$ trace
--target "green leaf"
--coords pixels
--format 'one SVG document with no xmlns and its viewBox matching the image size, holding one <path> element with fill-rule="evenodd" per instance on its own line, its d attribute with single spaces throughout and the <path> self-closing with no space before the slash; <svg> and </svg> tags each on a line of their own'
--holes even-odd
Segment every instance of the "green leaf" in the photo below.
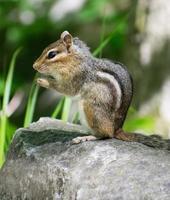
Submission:
<svg viewBox="0 0 170 200">
<path fill-rule="evenodd" d="M 67 122 L 69 117 L 70 110 L 71 106 L 71 102 L 72 102 L 70 97 L 65 97 L 64 102 L 64 104 L 61 118 L 63 121 Z"/>
<path fill-rule="evenodd" d="M 124 22 L 118 22 L 118 23 L 115 27 L 111 34 L 104 39 L 101 40 L 103 40 L 93 53 L 94 56 L 97 56 L 99 53 L 100 55 L 100 53 L 107 45 L 115 35 L 116 33 L 117 35 L 117 31 L 118 32 L 123 28 L 124 24 Z"/>
<path fill-rule="evenodd" d="M 7 131 L 6 133 L 7 123 L 7 117 L 6 112 L 7 106 L 9 102 L 11 90 L 12 82 L 13 78 L 14 70 L 16 59 L 18 55 L 21 50 L 21 48 L 18 48 L 14 53 L 11 60 L 9 67 L 9 69 L 6 80 L 5 85 L 4 93 L 2 103 L 2 111 L 1 115 L 0 134 L 0 167 L 1 167 L 4 161 L 5 157 L 5 149 L 6 137 Z"/>
<path fill-rule="evenodd" d="M 33 83 L 31 89 L 28 100 L 26 111 L 24 122 L 24 127 L 30 126 L 29 125 L 32 121 L 33 120 L 33 116 L 35 108 L 35 106 L 38 94 L 39 88 L 39 86 L 37 85 L 34 84 L 36 83 Z"/>
<path fill-rule="evenodd" d="M 124 129 L 129 132 L 132 132 L 137 130 L 141 130 L 147 133 L 148 132 L 153 132 L 155 125 L 155 120 L 152 116 L 138 117 L 135 115 L 134 117 L 133 115 L 133 119 L 131 116 L 131 118 L 126 120 L 124 125 Z"/>
<path fill-rule="evenodd" d="M 14 134 L 16 129 L 18 128 L 8 120 L 10 119 L 7 119 L 6 130 L 7 135 L 6 133 L 6 140 L 5 145 L 4 149 L 5 147 L 5 152 L 7 152 L 9 145 L 11 142 L 11 138 L 12 140 L 13 134 Z"/>
<path fill-rule="evenodd" d="M 54 111 L 51 116 L 52 118 L 56 118 L 62 110 L 65 98 L 63 97 L 59 102 L 56 107 Z"/>
<path fill-rule="evenodd" d="M 0 95 L 3 95 L 4 93 L 5 84 L 5 80 L 1 77 L 0 78 Z"/>
<path fill-rule="evenodd" d="M 73 117 L 72 123 L 77 124 L 79 120 L 79 112 L 76 112 Z"/>
</svg>

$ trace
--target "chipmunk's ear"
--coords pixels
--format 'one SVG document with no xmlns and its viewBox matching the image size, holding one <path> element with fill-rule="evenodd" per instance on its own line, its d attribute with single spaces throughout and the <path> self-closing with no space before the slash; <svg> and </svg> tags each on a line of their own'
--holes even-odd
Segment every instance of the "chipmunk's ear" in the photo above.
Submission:
<svg viewBox="0 0 170 200">
<path fill-rule="evenodd" d="M 61 35 L 61 38 L 64 44 L 66 45 L 67 49 L 69 49 L 71 47 L 73 40 L 72 36 L 68 31 L 64 31 Z"/>
</svg>

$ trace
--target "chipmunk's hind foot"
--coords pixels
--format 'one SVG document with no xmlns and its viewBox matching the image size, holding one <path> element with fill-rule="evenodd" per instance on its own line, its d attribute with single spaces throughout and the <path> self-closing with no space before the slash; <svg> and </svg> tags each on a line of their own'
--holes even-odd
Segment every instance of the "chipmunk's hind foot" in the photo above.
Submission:
<svg viewBox="0 0 170 200">
<path fill-rule="evenodd" d="M 93 141 L 99 139 L 92 135 L 88 135 L 90 136 L 86 136 L 78 137 L 74 138 L 72 141 L 73 144 L 77 144 L 88 141 Z"/>
</svg>

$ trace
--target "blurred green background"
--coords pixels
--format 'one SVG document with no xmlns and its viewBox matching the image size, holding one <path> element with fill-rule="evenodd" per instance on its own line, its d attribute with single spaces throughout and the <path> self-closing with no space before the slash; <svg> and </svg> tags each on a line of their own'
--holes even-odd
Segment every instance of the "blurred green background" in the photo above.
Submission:
<svg viewBox="0 0 170 200">
<path fill-rule="evenodd" d="M 67 30 L 74 36 L 78 36 L 81 40 L 85 41 L 93 53 L 98 57 L 104 57 L 124 63 L 128 68 L 132 75 L 135 84 L 133 103 L 130 109 L 126 123 L 124 128 L 128 131 L 139 130 L 148 134 L 155 133 L 162 134 L 169 137 L 169 125 L 168 125 L 170 118 L 166 111 L 170 97 L 162 94 L 167 94 L 166 85 L 169 84 L 169 47 L 168 30 L 165 35 L 165 30 L 160 28 L 167 26 L 158 19 L 162 17 L 161 9 L 166 8 L 166 2 L 162 1 L 161 6 L 159 1 L 148 2 L 141 0 L 58 0 L 11 0 L 5 1 L 0 0 L 0 118 L 0 165 L 2 165 L 4 158 L 12 137 L 16 129 L 23 126 L 28 126 L 31 121 L 35 121 L 44 116 L 52 116 L 67 121 L 73 122 L 78 122 L 77 112 L 74 108 L 74 103 L 68 98 L 63 99 L 61 95 L 53 91 L 36 87 L 34 83 L 35 72 L 32 67 L 33 63 L 47 45 L 55 41 L 59 38 L 62 31 Z M 169 13 L 166 11 L 164 20 L 166 20 Z M 161 105 L 162 98 L 166 99 L 165 103 Z M 154 27 L 158 27 L 155 34 Z M 159 43 L 161 37 L 161 46 Z M 154 5 L 156 9 L 152 9 Z M 155 26 L 155 19 L 157 24 Z"/>
</svg>

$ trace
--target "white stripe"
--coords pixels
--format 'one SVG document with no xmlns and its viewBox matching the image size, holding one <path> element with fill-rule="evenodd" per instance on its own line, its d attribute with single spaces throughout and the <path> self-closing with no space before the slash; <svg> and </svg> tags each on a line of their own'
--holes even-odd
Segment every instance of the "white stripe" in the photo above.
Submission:
<svg viewBox="0 0 170 200">
<path fill-rule="evenodd" d="M 121 103 L 122 93 L 120 86 L 118 82 L 114 77 L 114 76 L 104 72 L 97 72 L 97 75 L 103 79 L 109 80 L 114 86 L 116 90 L 117 94 L 117 95 L 116 110 L 120 108 Z"/>
</svg>

